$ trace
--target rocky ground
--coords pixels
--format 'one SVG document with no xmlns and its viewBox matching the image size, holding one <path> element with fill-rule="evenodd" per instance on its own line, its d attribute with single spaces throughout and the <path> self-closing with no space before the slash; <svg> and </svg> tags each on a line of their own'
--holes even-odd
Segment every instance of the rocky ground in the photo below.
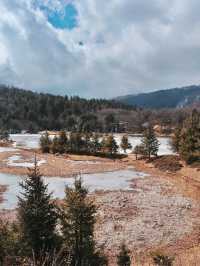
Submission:
<svg viewBox="0 0 200 266">
<path fill-rule="evenodd" d="M 96 237 L 100 246 L 103 245 L 110 258 L 118 252 L 120 244 L 124 242 L 131 251 L 134 258 L 140 256 L 138 255 L 147 251 L 146 255 L 151 250 L 176 245 L 177 240 L 181 239 L 190 234 L 200 225 L 199 217 L 200 207 L 196 202 L 179 194 L 170 181 L 157 179 L 152 177 L 145 177 L 134 180 L 133 185 L 134 189 L 133 191 L 100 193 L 96 198 L 97 205 L 99 209 L 98 214 L 98 221 L 96 227 Z"/>
<path fill-rule="evenodd" d="M 134 259 L 146 259 L 151 252 L 159 249 L 163 252 L 172 255 L 180 256 L 180 260 L 175 265 L 199 265 L 197 264 L 184 264 L 183 261 L 186 261 L 183 256 L 187 251 L 194 247 L 198 246 L 200 221 L 200 187 L 199 170 L 185 166 L 172 173 L 162 170 L 164 168 L 156 169 L 153 163 L 147 163 L 142 160 L 136 161 L 134 155 L 129 155 L 128 159 L 118 160 L 105 159 L 87 156 L 57 156 L 49 154 L 42 154 L 36 151 L 37 159 L 44 162 L 40 166 L 41 172 L 46 176 L 62 176 L 66 177 L 78 173 L 92 173 L 124 169 L 131 165 L 135 167 L 136 170 L 150 174 L 144 178 L 140 177 L 133 180 L 131 185 L 133 189 L 129 191 L 113 191 L 99 192 L 92 195 L 98 208 L 97 222 L 95 232 L 96 239 L 99 246 L 104 245 L 105 251 L 109 256 L 111 265 L 116 265 L 114 258 L 119 249 L 120 244 L 124 242 L 129 248 Z M 0 153 L 0 172 L 22 175 L 26 174 L 27 168 L 9 164 L 11 161 L 11 156 L 21 156 L 13 163 L 29 163 L 33 162 L 35 151 L 19 149 L 17 150 Z M 10 220 L 14 219 L 16 211 L 5 211 L 1 213 L 3 217 Z M 133 265 L 142 265 L 138 263 Z"/>
</svg>

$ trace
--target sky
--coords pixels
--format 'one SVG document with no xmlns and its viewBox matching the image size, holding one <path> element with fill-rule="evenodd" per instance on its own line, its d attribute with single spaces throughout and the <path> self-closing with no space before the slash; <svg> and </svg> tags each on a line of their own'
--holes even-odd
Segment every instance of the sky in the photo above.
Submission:
<svg viewBox="0 0 200 266">
<path fill-rule="evenodd" d="M 107 1 L 103 0 L 0 0 L 0 83 L 41 92 L 65 95 L 76 95 L 89 98 L 93 97 L 112 98 L 120 95 L 133 94 L 177 87 L 200 83 L 200 20 L 199 16 L 200 0 L 111 0 Z"/>
</svg>

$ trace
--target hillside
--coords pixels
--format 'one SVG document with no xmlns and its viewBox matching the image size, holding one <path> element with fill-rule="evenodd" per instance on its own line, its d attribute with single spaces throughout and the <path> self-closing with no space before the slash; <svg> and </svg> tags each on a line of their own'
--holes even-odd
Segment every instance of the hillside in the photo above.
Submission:
<svg viewBox="0 0 200 266">
<path fill-rule="evenodd" d="M 130 95 L 119 97 L 116 100 L 123 103 L 134 106 L 142 107 L 147 108 L 176 108 L 190 106 L 200 101 L 200 86 L 189 86 L 187 87 L 177 88 L 165 90 L 155 91 L 156 92 L 145 93 L 134 95 Z"/>
<path fill-rule="evenodd" d="M 59 96 L 49 94 L 37 93 L 16 88 L 10 88 L 0 84 L 0 128 L 4 128 L 14 132 L 25 130 L 32 132 L 48 129 L 52 130 L 56 129 L 57 130 L 64 128 L 68 130 L 78 129 L 81 131 L 89 131 L 96 130 L 100 131 L 105 130 L 109 131 L 113 129 L 111 124 L 114 124 L 114 119 L 110 114 L 106 120 L 107 110 L 111 110 L 114 114 L 118 110 L 130 110 L 135 109 L 122 103 L 116 102 L 112 100 L 96 99 L 92 99 L 88 100 L 77 97 Z M 104 117 L 98 114 L 100 111 L 105 113 Z"/>
</svg>

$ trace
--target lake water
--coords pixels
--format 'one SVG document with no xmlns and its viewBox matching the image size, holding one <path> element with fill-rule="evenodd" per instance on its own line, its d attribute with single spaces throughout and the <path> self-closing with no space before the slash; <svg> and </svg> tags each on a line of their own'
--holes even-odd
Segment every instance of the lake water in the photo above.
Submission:
<svg viewBox="0 0 200 266">
<path fill-rule="evenodd" d="M 95 174 L 83 174 L 82 176 L 83 184 L 88 188 L 89 192 L 93 192 L 96 190 L 131 190 L 130 184 L 131 180 L 139 178 L 143 178 L 148 175 L 134 170 L 135 169 L 129 169 L 125 170 L 121 170 L 112 172 L 99 173 Z M 0 206 L 3 209 L 12 209 L 16 208 L 18 199 L 17 200 L 17 196 L 20 195 L 20 189 L 19 182 L 23 182 L 24 178 L 19 176 L 1 173 L 0 174 L 0 185 L 7 185 L 7 191 L 3 194 L 4 202 Z M 63 199 L 64 195 L 65 185 L 72 186 L 74 182 L 74 178 L 44 177 L 45 184 L 48 184 L 48 188 L 49 192 L 53 192 L 54 199 L 55 198 Z"/>
<path fill-rule="evenodd" d="M 15 146 L 18 147 L 23 147 L 32 149 L 33 148 L 39 148 L 39 143 L 40 135 L 38 134 L 11 134 L 11 138 L 14 142 L 15 140 Z M 158 154 L 160 155 L 164 155 L 173 154 L 172 150 L 171 150 L 169 142 L 170 142 L 170 138 L 166 137 L 160 137 L 158 139 L 160 143 L 159 151 Z M 141 142 L 141 137 L 129 136 L 129 141 L 132 145 L 133 148 Z M 122 136 L 123 135 L 117 134 L 114 135 L 118 144 L 120 144 L 120 143 Z M 129 153 L 133 150 L 128 150 L 128 154 Z M 122 151 L 123 150 L 119 151 L 122 152 Z"/>
</svg>

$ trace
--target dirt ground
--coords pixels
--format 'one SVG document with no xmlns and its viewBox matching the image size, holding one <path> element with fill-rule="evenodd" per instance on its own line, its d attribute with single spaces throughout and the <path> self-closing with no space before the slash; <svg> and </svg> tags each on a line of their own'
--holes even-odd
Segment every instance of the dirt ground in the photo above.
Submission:
<svg viewBox="0 0 200 266">
<path fill-rule="evenodd" d="M 27 175 L 27 167 L 22 167 L 15 165 L 14 166 L 9 164 L 10 159 L 12 159 L 12 156 L 21 156 L 20 160 L 13 161 L 16 163 L 30 163 L 34 161 L 35 155 L 38 161 L 38 162 L 42 161 L 46 162 L 40 165 L 40 169 L 41 173 L 45 176 L 52 177 L 67 177 L 78 174 L 83 173 L 94 173 L 112 171 L 123 169 L 127 167 L 126 159 L 124 160 L 113 160 L 109 159 L 90 156 L 68 155 L 58 155 L 58 156 L 51 154 L 43 154 L 38 151 L 35 152 L 31 150 L 19 149 L 18 150 L 9 152 L 4 152 L 0 153 L 0 173 L 6 173 L 18 175 Z"/>
<path fill-rule="evenodd" d="M 135 161 L 135 155 L 129 155 L 128 158 L 121 160 L 115 160 L 105 159 L 87 156 L 57 156 L 49 154 L 36 153 L 38 161 L 45 160 L 45 163 L 39 167 L 44 176 L 60 176 L 67 177 L 79 173 L 92 173 L 125 169 L 129 166 L 133 166 L 136 170 L 150 174 L 144 178 L 140 177 L 133 179 L 130 191 L 111 191 L 101 192 L 91 195 L 94 199 L 98 208 L 97 223 L 95 229 L 95 236 L 99 246 L 104 246 L 106 254 L 108 255 L 112 266 L 116 265 L 115 258 L 120 246 L 123 242 L 128 246 L 134 259 L 133 265 L 151 265 L 150 260 L 150 253 L 157 250 L 168 255 L 175 256 L 178 258 L 175 262 L 175 266 L 182 265 L 186 266 L 193 265 L 200 265 L 196 264 L 196 258 L 200 258 L 199 246 L 200 218 L 200 176 L 198 170 L 184 165 L 183 168 L 175 173 L 169 173 L 156 169 L 153 165 L 142 160 Z M 21 156 L 20 162 L 31 162 L 34 157 L 34 151 L 20 149 L 17 151 L 0 153 L 0 172 L 21 175 L 25 175 L 27 171 L 26 167 L 9 166 L 7 164 L 11 156 L 16 155 Z M 7 211 L 2 213 L 3 217 L 12 220 L 15 216 L 16 212 Z M 147 264 L 142 264 L 142 261 L 147 261 Z M 186 257 L 186 254 L 191 254 Z"/>
</svg>

